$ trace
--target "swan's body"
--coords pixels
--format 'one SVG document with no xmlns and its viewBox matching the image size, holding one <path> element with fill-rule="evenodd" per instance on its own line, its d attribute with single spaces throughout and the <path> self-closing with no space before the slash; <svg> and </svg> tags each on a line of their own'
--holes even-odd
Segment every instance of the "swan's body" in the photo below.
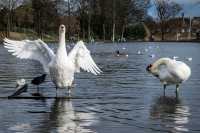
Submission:
<svg viewBox="0 0 200 133">
<path fill-rule="evenodd" d="M 41 40 L 40 39 L 33 41 L 26 40 L 20 41 L 16 41 L 10 40 L 6 38 L 4 40 L 5 47 L 7 48 L 9 52 L 11 52 L 17 57 L 23 59 L 31 59 L 39 61 L 43 66 L 45 73 L 50 74 L 50 76 L 52 80 L 56 87 L 57 88 L 65 88 L 69 87 L 70 88 L 74 79 L 74 73 L 76 72 L 80 72 L 80 68 L 81 68 L 86 71 L 95 74 L 95 75 L 100 74 L 101 71 L 97 66 L 93 60 L 91 56 L 89 51 L 84 44 L 83 41 L 79 41 L 74 47 L 69 54 L 67 54 L 65 42 L 65 26 L 61 25 L 59 29 L 59 46 L 57 50 L 56 54 Z"/>
<path fill-rule="evenodd" d="M 190 76 L 191 75 L 191 71 L 188 65 L 187 65 L 183 62 L 174 60 L 169 58 L 161 58 L 155 62 L 147 67 L 147 71 L 148 71 L 158 78 L 164 86 L 164 90 L 165 89 L 167 85 L 176 85 L 176 92 L 178 92 L 179 85 L 183 82 L 187 80 Z"/>
<path fill-rule="evenodd" d="M 69 58 L 66 51 L 65 47 L 65 29 L 60 28 L 59 45 L 58 49 L 57 50 L 57 55 L 56 53 L 55 58 L 52 59 L 49 65 L 49 67 L 51 78 L 53 82 L 56 86 L 56 87 L 61 88 L 66 88 L 72 85 L 73 79 L 74 79 L 75 65 L 73 65 L 74 63 Z"/>
</svg>

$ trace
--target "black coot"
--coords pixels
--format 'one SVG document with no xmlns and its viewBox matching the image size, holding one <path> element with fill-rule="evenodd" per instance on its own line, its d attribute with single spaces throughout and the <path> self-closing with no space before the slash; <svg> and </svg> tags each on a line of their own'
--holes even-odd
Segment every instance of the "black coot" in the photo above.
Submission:
<svg viewBox="0 0 200 133">
<path fill-rule="evenodd" d="M 33 93 L 34 96 L 41 96 L 39 92 L 39 85 L 43 83 L 45 80 L 47 74 L 44 74 L 40 76 L 34 78 L 31 82 L 33 85 L 37 85 L 37 93 Z"/>
</svg>

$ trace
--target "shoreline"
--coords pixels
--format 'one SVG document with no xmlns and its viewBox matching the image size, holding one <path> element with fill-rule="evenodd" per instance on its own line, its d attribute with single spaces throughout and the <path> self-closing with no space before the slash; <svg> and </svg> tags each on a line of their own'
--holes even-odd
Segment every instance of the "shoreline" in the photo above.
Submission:
<svg viewBox="0 0 200 133">
<path fill-rule="evenodd" d="M 100 41 L 92 42 L 84 41 L 88 44 L 92 44 L 90 45 L 94 44 L 98 44 L 96 45 L 101 44 L 110 44 L 114 43 L 118 44 L 129 43 L 138 43 L 136 42 L 141 43 L 146 43 L 144 42 L 149 43 L 185 43 L 183 42 L 188 43 L 200 43 L 200 40 L 194 40 L 196 41 L 192 40 L 188 40 L 180 41 L 171 40 L 157 41 L 144 41 L 146 40 L 142 41 L 137 41 L 138 40 L 134 41 L 132 41 L 120 42 L 104 41 L 106 42 L 102 41 Z M 44 39 L 44 42 L 49 43 L 57 43 L 58 41 L 59 40 L 45 41 Z M 3 39 L 0 40 L 1 46 L 3 42 Z M 67 41 L 65 42 L 67 43 L 71 43 L 73 42 Z"/>
</svg>

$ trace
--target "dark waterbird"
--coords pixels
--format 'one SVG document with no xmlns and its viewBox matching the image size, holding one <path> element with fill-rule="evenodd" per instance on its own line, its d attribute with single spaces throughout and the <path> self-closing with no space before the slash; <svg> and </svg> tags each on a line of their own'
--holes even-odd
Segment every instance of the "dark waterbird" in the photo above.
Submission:
<svg viewBox="0 0 200 133">
<path fill-rule="evenodd" d="M 43 83 L 45 81 L 46 75 L 47 74 L 43 74 L 43 75 L 36 77 L 31 81 L 31 84 L 36 85 L 37 85 L 37 93 L 33 93 L 34 96 L 40 96 L 39 89 L 39 85 Z"/>
<path fill-rule="evenodd" d="M 116 51 L 115 52 L 116 56 L 119 57 L 128 57 L 128 54 L 124 53 L 125 52 L 121 52 L 118 50 Z"/>
</svg>

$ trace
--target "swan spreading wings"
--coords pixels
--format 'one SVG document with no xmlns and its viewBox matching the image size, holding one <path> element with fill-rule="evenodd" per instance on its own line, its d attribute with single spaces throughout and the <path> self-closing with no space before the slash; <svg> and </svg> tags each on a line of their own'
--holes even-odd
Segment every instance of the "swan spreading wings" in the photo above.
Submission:
<svg viewBox="0 0 200 133">
<path fill-rule="evenodd" d="M 42 64 L 45 73 L 50 74 L 50 76 L 57 89 L 58 88 L 68 88 L 69 94 L 71 89 L 71 88 L 74 78 L 74 73 L 76 72 L 80 72 L 80 68 L 88 72 L 90 72 L 96 75 L 100 74 L 102 72 L 95 63 L 90 54 L 90 52 L 85 46 L 83 41 L 79 41 L 74 47 L 69 54 L 67 54 L 65 40 L 65 27 L 64 25 L 60 25 L 59 30 L 59 45 L 56 54 L 48 47 L 48 45 L 41 40 L 40 39 L 32 41 L 28 40 L 17 41 L 8 39 L 6 37 L 4 40 L 4 47 L 8 49 L 8 52 L 10 52 L 15 56 L 21 59 L 30 59 L 38 61 Z"/>
</svg>

